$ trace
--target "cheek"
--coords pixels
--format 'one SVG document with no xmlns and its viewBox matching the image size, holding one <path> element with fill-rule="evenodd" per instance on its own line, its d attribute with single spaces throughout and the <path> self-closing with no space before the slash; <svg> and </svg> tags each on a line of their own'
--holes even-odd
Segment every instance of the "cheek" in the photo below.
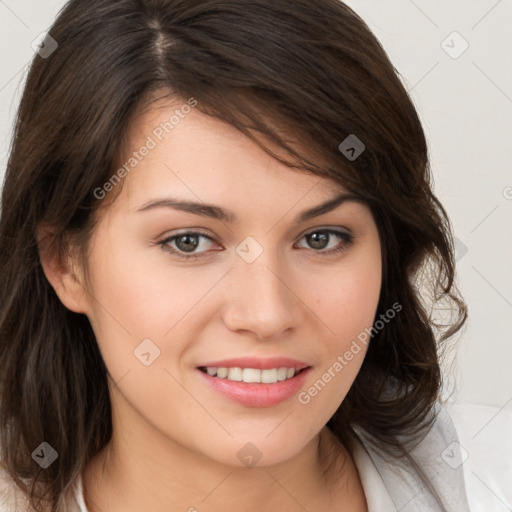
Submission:
<svg viewBox="0 0 512 512">
<path fill-rule="evenodd" d="M 187 337 L 178 337 L 172 335 L 187 324 L 187 314 L 208 290 L 208 282 L 194 280 L 192 287 L 186 272 L 172 272 L 160 262 L 150 261 L 158 251 L 157 247 L 147 251 L 138 251 L 125 240 L 102 237 L 97 239 L 92 250 L 91 267 L 91 311 L 89 318 L 97 339 L 104 360 L 115 382 L 129 371 L 136 372 L 148 370 L 136 357 L 149 351 L 151 355 L 151 369 L 165 365 L 169 358 L 175 359 L 183 347 L 181 343 Z"/>
<path fill-rule="evenodd" d="M 316 287 L 312 290 L 318 314 L 328 327 L 333 336 L 331 343 L 338 350 L 343 349 L 366 328 L 372 325 L 376 314 L 381 288 L 381 276 L 380 253 L 372 251 L 369 256 L 361 255 L 340 268 L 339 272 L 330 275 L 328 279 L 324 279 L 322 287 Z"/>
<path fill-rule="evenodd" d="M 381 269 L 378 258 L 362 259 L 360 265 L 348 265 L 341 271 L 324 282 L 324 287 L 315 287 L 312 291 L 315 295 L 315 311 L 328 328 L 322 340 L 322 363 L 298 397 L 298 403 L 304 407 L 304 413 L 316 418 L 315 425 L 324 425 L 334 413 L 344 399 L 355 379 L 364 360 L 371 338 L 367 335 L 373 324 L 380 295 L 381 277 Z"/>
<path fill-rule="evenodd" d="M 194 269 L 177 268 L 173 269 L 165 264 L 165 260 L 157 246 L 143 251 L 134 249 L 133 245 L 119 241 L 111 244 L 98 242 L 100 248 L 95 259 L 93 288 L 96 301 L 95 316 L 110 324 L 114 321 L 121 326 L 135 338 L 155 337 L 160 339 L 172 328 L 211 287 L 208 279 L 199 280 L 193 276 Z"/>
</svg>

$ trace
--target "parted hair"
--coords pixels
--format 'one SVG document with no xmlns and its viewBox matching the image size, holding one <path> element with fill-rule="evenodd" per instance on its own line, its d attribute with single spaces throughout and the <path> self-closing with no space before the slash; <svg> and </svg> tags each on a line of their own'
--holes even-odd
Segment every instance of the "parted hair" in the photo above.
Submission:
<svg viewBox="0 0 512 512">
<path fill-rule="evenodd" d="M 416 110 L 402 78 L 365 22 L 345 4 L 336 0 L 71 0 L 65 5 L 48 33 L 59 44 L 49 56 L 33 55 L 16 118 L 3 187 L 0 224 L 0 464 L 37 510 L 63 511 L 63 497 L 90 459 L 111 440 L 112 428 L 108 374 L 87 316 L 72 312 L 62 304 L 43 272 L 38 228 L 43 225 L 53 226 L 52 237 L 45 241 L 50 252 L 63 259 L 76 246 L 86 266 L 88 245 L 103 204 L 94 192 L 115 174 L 126 134 L 136 112 L 154 97 L 194 98 L 200 111 L 229 123 L 290 168 L 333 179 L 367 203 L 376 222 L 382 246 L 382 284 L 376 319 L 398 303 L 401 311 L 381 329 L 373 330 L 364 362 L 348 394 L 327 425 L 350 451 L 357 425 L 372 435 L 377 446 L 395 457 L 409 457 L 410 446 L 397 438 L 406 433 L 413 443 L 432 425 L 431 412 L 442 391 L 441 360 L 448 345 L 466 321 L 467 308 L 456 287 L 452 228 L 446 211 L 434 193 L 426 138 Z M 30 455 L 45 440 L 58 452 L 58 460 L 43 470 Z M 349 135 L 355 135 L 364 145 L 364 151 L 352 161 L 339 148 Z M 438 319 L 436 311 L 451 311 L 449 318 Z M 114 200 L 122 184 L 108 195 Z"/>
</svg>

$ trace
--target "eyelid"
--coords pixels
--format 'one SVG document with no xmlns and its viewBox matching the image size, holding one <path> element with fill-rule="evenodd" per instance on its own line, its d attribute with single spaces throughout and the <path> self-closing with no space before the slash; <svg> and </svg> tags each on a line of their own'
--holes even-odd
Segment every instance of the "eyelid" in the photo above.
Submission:
<svg viewBox="0 0 512 512">
<path fill-rule="evenodd" d="M 202 228 L 183 228 L 175 232 L 170 233 L 172 234 L 167 234 L 161 237 L 162 239 L 166 239 L 182 235 L 191 234 L 195 234 L 202 235 L 216 241 L 216 237 L 209 231 Z"/>
<path fill-rule="evenodd" d="M 186 235 L 191 235 L 205 238 L 215 243 L 219 244 L 216 238 L 201 228 L 185 228 L 178 232 L 165 236 L 159 241 L 157 243 L 164 251 L 174 255 L 179 259 L 192 261 L 204 257 L 208 256 L 211 251 L 207 251 L 196 253 L 190 253 L 182 252 L 171 247 L 168 244 L 174 241 L 181 236 Z M 217 250 L 216 252 L 221 252 Z"/>
<path fill-rule="evenodd" d="M 344 230 L 339 227 L 323 227 L 321 228 L 315 228 L 305 232 L 302 236 L 300 236 L 297 243 L 298 243 L 307 236 L 314 233 L 319 232 L 326 233 L 331 236 L 335 236 L 341 239 L 341 245 L 339 244 L 333 248 L 327 250 L 323 249 L 319 250 L 309 249 L 319 255 L 326 255 L 342 251 L 346 249 L 353 244 L 356 238 L 351 230 Z"/>
<path fill-rule="evenodd" d="M 160 243 L 168 240 L 172 238 L 187 234 L 201 235 L 215 242 L 220 244 L 220 243 L 216 236 L 209 231 L 202 228 L 183 228 L 177 232 L 160 237 Z M 309 228 L 303 232 L 298 236 L 298 240 L 316 231 L 340 231 L 345 230 L 347 235 L 353 235 L 352 230 L 346 227 L 341 226 L 327 225 L 322 226 L 316 226 Z"/>
<path fill-rule="evenodd" d="M 331 231 L 329 230 L 340 232 L 346 232 L 347 235 L 353 234 L 351 229 L 347 227 L 336 225 L 323 225 L 319 226 L 315 226 L 311 228 L 309 228 L 300 235 L 298 236 L 302 237 L 314 232 L 319 231 Z"/>
<path fill-rule="evenodd" d="M 300 235 L 294 245 L 298 243 L 305 237 L 316 232 L 324 232 L 342 239 L 337 247 L 326 250 L 322 250 L 308 249 L 314 254 L 328 256 L 348 249 L 354 243 L 355 237 L 351 230 L 345 227 L 337 226 L 322 226 L 310 228 Z M 203 237 L 211 241 L 220 245 L 220 242 L 208 232 L 201 228 L 185 228 L 179 232 L 166 236 L 156 244 L 164 248 L 168 246 L 167 252 L 174 255 L 179 259 L 193 261 L 197 260 L 204 257 L 208 257 L 212 251 L 208 251 L 187 253 L 173 248 L 169 248 L 168 244 L 174 241 L 179 237 L 183 235 L 189 235 Z M 212 252 L 220 252 L 218 249 Z"/>
</svg>

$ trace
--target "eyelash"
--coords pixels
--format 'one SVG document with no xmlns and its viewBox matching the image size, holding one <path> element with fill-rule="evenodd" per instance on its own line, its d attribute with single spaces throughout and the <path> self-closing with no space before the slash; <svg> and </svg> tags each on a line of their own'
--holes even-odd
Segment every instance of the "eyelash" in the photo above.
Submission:
<svg viewBox="0 0 512 512">
<path fill-rule="evenodd" d="M 181 237 L 188 235 L 204 237 L 213 242 L 217 241 L 205 233 L 198 231 L 190 231 L 188 232 L 183 232 L 166 238 L 158 243 L 167 252 L 182 260 L 196 260 L 203 257 L 202 253 L 188 255 L 175 249 L 169 247 L 168 244 Z M 342 243 L 335 248 L 325 251 L 311 249 L 316 253 L 324 255 L 331 255 L 344 252 L 354 243 L 355 236 L 340 230 L 330 229 L 316 229 L 305 234 L 301 239 L 309 235 L 316 233 L 325 233 L 337 236 L 342 239 Z"/>
</svg>

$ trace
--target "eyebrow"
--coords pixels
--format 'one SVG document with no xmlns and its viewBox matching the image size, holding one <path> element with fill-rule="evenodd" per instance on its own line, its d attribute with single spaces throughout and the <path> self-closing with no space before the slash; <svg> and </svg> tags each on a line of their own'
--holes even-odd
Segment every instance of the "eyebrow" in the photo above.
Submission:
<svg viewBox="0 0 512 512">
<path fill-rule="evenodd" d="M 137 211 L 142 212 L 158 208 L 169 208 L 201 216 L 213 218 L 228 223 L 235 223 L 239 220 L 236 214 L 231 211 L 215 205 L 205 203 L 189 201 L 185 201 L 170 197 L 156 199 L 142 205 Z M 346 193 L 341 193 L 321 204 L 313 207 L 302 212 L 294 219 L 294 223 L 300 223 L 329 212 L 333 210 L 342 204 L 351 201 L 363 202 L 362 198 L 358 196 Z"/>
</svg>

